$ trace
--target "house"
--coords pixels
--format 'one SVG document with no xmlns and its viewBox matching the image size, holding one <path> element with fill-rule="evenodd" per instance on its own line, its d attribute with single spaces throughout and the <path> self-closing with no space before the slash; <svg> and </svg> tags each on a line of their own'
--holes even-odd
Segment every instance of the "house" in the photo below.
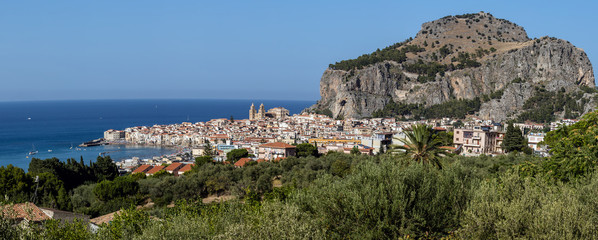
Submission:
<svg viewBox="0 0 598 240">
<path fill-rule="evenodd" d="M 183 167 L 184 167 L 185 164 L 178 162 L 171 164 L 165 168 L 163 169 L 166 171 L 171 174 L 174 174 L 174 172 L 178 172 L 179 169 Z"/>
<path fill-rule="evenodd" d="M 87 215 L 64 211 L 51 208 L 45 208 L 34 205 L 36 204 L 29 202 L 10 205 L 5 205 L 0 207 L 3 217 L 15 220 L 20 223 L 25 223 L 29 222 L 38 223 L 52 219 L 64 221 L 71 222 L 76 219 L 85 221 L 85 222 L 89 221 L 89 216 Z"/>
<path fill-rule="evenodd" d="M 107 224 L 111 222 L 114 218 L 116 213 L 117 214 L 119 214 L 123 211 L 122 210 L 118 210 L 118 211 L 110 213 L 94 218 L 90 220 L 90 222 L 98 227 L 102 225 L 103 224 Z"/>
<path fill-rule="evenodd" d="M 258 158 L 266 159 L 267 160 L 271 160 L 275 159 L 279 157 L 284 157 L 295 156 L 296 152 L 296 148 L 295 146 L 280 142 L 276 142 L 272 143 L 268 143 L 260 145 L 258 151 Z"/>
<path fill-rule="evenodd" d="M 146 173 L 151 169 L 154 167 L 151 165 L 142 165 L 140 166 L 132 172 L 132 174 L 139 173 Z"/>
<path fill-rule="evenodd" d="M 546 153 L 548 151 L 546 145 L 538 144 L 544 140 L 545 134 L 543 133 L 529 133 L 526 137 L 528 141 L 528 146 L 536 152 L 542 153 Z"/>
<path fill-rule="evenodd" d="M 148 176 L 152 176 L 151 175 L 155 174 L 161 170 L 162 170 L 166 167 L 162 165 L 158 165 L 160 166 L 155 166 L 146 172 L 147 177 Z"/>
<path fill-rule="evenodd" d="M 178 175 L 182 175 L 186 172 L 191 170 L 194 165 L 195 164 L 185 164 L 183 167 L 178 170 Z"/>
<path fill-rule="evenodd" d="M 497 154 L 503 153 L 502 149 L 500 146 L 504 136 L 504 132 L 500 132 L 495 130 L 491 127 L 487 126 L 476 126 L 471 129 L 455 129 L 454 132 L 453 141 L 454 147 L 463 153 L 463 155 Z"/>
<path fill-rule="evenodd" d="M 30 202 L 22 203 L 12 205 L 8 205 L 2 206 L 2 213 L 3 217 L 21 222 L 41 222 L 46 221 L 52 218 L 34 204 Z"/>
<path fill-rule="evenodd" d="M 250 158 L 242 158 L 240 159 L 236 162 L 235 162 L 234 166 L 237 168 L 239 168 L 245 166 L 245 164 L 253 160 Z"/>
<path fill-rule="evenodd" d="M 360 154 L 365 155 L 373 155 L 373 148 L 362 144 L 358 144 L 351 147 L 344 147 L 343 149 L 343 153 L 347 154 L 351 154 L 351 152 L 355 146 L 359 150 Z"/>
</svg>

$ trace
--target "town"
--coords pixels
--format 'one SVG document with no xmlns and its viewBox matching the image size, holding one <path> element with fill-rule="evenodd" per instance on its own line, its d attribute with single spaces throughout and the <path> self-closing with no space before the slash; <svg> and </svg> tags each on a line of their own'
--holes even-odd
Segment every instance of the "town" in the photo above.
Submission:
<svg viewBox="0 0 598 240">
<path fill-rule="evenodd" d="M 446 118 L 414 121 L 398 121 L 394 118 L 334 119 L 325 115 L 305 112 L 301 114 L 290 115 L 289 110 L 279 107 L 266 110 L 263 104 L 258 109 L 252 104 L 249 111 L 249 119 L 213 119 L 209 121 L 196 123 L 184 122 L 179 124 L 129 127 L 123 130 L 108 130 L 104 132 L 105 142 L 112 143 L 145 144 L 149 145 L 178 147 L 182 149 L 181 153 L 168 157 L 155 157 L 151 159 L 128 159 L 117 163 L 123 172 L 141 172 L 151 175 L 164 169 L 175 176 L 191 169 L 194 157 L 202 156 L 207 145 L 214 147 L 213 161 L 227 163 L 227 153 L 235 149 L 246 149 L 249 157 L 241 159 L 234 163 L 238 168 L 251 161 L 277 161 L 295 155 L 296 144 L 307 143 L 314 145 L 321 155 L 331 151 L 347 153 L 357 150 L 362 154 L 373 155 L 386 152 L 392 145 L 400 144 L 406 133 L 413 124 L 425 124 L 440 132 L 445 132 L 452 137 L 452 146 L 448 146 L 454 153 L 466 156 L 475 156 L 483 154 L 492 156 L 504 154 L 501 144 L 505 134 L 505 124 L 470 116 L 465 121 Z M 521 130 L 534 154 L 545 156 L 549 153 L 542 143 L 545 132 L 555 129 L 562 125 L 570 125 L 578 121 L 574 119 L 565 119 L 545 125 L 532 123 L 514 123 L 513 125 Z"/>
</svg>

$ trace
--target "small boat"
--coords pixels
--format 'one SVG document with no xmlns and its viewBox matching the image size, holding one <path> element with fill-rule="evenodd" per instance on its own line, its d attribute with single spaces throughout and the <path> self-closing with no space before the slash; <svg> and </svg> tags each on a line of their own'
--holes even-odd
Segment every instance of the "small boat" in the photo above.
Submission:
<svg viewBox="0 0 598 240">
<path fill-rule="evenodd" d="M 28 117 L 27 120 L 31 120 L 31 117 Z"/>
<path fill-rule="evenodd" d="M 54 150 L 49 149 L 48 152 L 52 152 Z"/>
<path fill-rule="evenodd" d="M 38 153 L 37 149 L 36 151 L 35 148 L 35 147 L 32 143 L 32 151 L 29 152 L 29 155 L 34 155 Z"/>
</svg>

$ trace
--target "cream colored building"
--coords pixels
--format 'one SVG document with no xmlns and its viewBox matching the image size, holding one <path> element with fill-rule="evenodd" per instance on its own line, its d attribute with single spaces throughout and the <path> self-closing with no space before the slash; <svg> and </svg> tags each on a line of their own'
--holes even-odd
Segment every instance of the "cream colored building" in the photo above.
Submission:
<svg viewBox="0 0 598 240">
<path fill-rule="evenodd" d="M 290 111 L 284 108 L 280 107 L 276 107 L 276 108 L 269 109 L 267 113 L 266 112 L 266 116 L 271 117 L 277 119 L 284 119 L 288 117 L 290 113 Z"/>
<path fill-rule="evenodd" d="M 252 103 L 251 107 L 250 105 L 249 116 L 249 120 L 256 120 L 256 113 L 257 115 L 256 110 L 254 104 Z"/>
<path fill-rule="evenodd" d="M 274 142 L 276 143 L 270 143 L 264 144 L 259 146 L 258 153 L 258 158 L 263 159 L 270 160 L 274 160 L 278 158 L 285 158 L 291 156 L 295 156 L 296 154 L 296 148 L 295 146 L 284 143 L 278 142 Z"/>
<path fill-rule="evenodd" d="M 454 129 L 453 143 L 456 148 L 464 155 L 497 154 L 501 154 L 504 152 L 500 146 L 504 137 L 504 133 L 499 131 L 492 130 L 491 127 L 482 126 L 478 126 L 471 129 Z"/>
<path fill-rule="evenodd" d="M 104 132 L 104 139 L 107 141 L 111 141 L 124 140 L 125 138 L 125 132 L 123 131 L 110 129 Z"/>
</svg>

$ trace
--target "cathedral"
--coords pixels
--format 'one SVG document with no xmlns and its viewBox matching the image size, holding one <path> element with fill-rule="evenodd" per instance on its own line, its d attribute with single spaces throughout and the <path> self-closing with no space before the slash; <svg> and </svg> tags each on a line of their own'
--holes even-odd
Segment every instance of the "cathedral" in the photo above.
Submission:
<svg viewBox="0 0 598 240">
<path fill-rule="evenodd" d="M 281 119 L 286 118 L 290 114 L 289 110 L 285 109 L 286 108 L 279 107 L 271 109 L 266 112 L 263 103 L 260 105 L 259 110 L 256 111 L 254 104 L 252 103 L 250 107 L 249 114 L 249 120 L 263 120 L 267 118 L 272 118 Z"/>
</svg>

